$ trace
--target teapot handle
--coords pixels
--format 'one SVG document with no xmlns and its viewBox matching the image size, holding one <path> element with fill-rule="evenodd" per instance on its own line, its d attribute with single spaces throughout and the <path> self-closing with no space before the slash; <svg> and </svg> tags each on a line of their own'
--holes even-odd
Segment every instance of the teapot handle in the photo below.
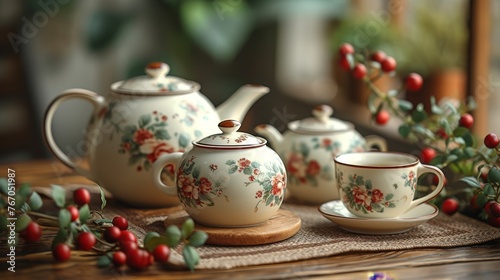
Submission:
<svg viewBox="0 0 500 280">
<path fill-rule="evenodd" d="M 88 101 L 94 106 L 94 112 L 98 111 L 106 106 L 105 99 L 101 96 L 91 91 L 83 89 L 68 89 L 50 103 L 45 115 L 44 122 L 43 136 L 50 150 L 60 161 L 80 174 L 91 180 L 96 181 L 96 179 L 92 171 L 88 168 L 82 167 L 66 155 L 55 142 L 52 131 L 52 123 L 54 115 L 56 111 L 62 103 L 70 99 L 83 99 Z"/>
<path fill-rule="evenodd" d="M 379 136 L 375 135 L 367 135 L 369 136 L 365 136 L 366 145 L 368 149 L 369 150 L 373 148 L 375 146 L 379 148 L 379 150 L 384 152 L 387 151 L 387 143 L 385 139 Z"/>
<path fill-rule="evenodd" d="M 168 195 L 173 196 L 177 196 L 177 187 L 175 186 L 167 185 L 163 182 L 161 178 L 161 174 L 163 170 L 166 166 L 170 164 L 174 165 L 174 170 L 176 170 L 184 153 L 178 152 L 174 152 L 172 153 L 164 154 L 159 157 L 153 164 L 152 169 L 153 180 L 156 187 Z"/>
</svg>

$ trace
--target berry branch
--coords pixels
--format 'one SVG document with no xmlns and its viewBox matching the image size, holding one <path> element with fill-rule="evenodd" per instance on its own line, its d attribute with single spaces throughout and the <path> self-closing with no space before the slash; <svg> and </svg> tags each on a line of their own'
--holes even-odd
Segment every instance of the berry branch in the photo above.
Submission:
<svg viewBox="0 0 500 280">
<path fill-rule="evenodd" d="M 404 139 L 420 147 L 420 158 L 422 163 L 434 165 L 440 168 L 447 168 L 460 178 L 469 187 L 460 189 L 451 189 L 452 185 L 446 187 L 446 191 L 442 193 L 441 206 L 442 211 L 449 214 L 453 214 L 459 210 L 473 210 L 472 214 L 500 228 L 500 142 L 496 134 L 490 133 L 484 137 L 483 143 L 478 143 L 477 138 L 470 130 L 474 123 L 474 119 L 470 112 L 476 108 L 476 104 L 472 98 L 458 104 L 451 100 L 441 100 L 438 105 L 434 97 L 430 98 L 430 110 L 426 110 L 421 102 L 415 105 L 404 98 L 409 94 L 417 94 L 424 82 L 422 77 L 416 73 L 409 74 L 404 80 L 400 88 L 383 92 L 375 85 L 375 81 L 386 75 L 396 76 L 397 61 L 380 50 L 371 53 L 367 50 L 355 50 L 349 43 L 343 43 L 339 49 L 339 64 L 341 68 L 351 73 L 354 78 L 359 80 L 367 86 L 371 91 L 367 104 L 373 121 L 379 125 L 386 125 L 392 117 L 399 120 L 398 134 Z M 464 201 L 459 201 L 457 197 L 461 193 L 466 193 Z"/>
<path fill-rule="evenodd" d="M 41 224 L 48 226 L 55 227 L 58 231 L 51 245 L 52 255 L 56 261 L 63 262 L 71 258 L 71 250 L 92 251 L 100 254 L 98 262 L 98 267 L 104 267 L 112 265 L 119 267 L 126 265 L 130 268 L 136 270 L 144 270 L 155 262 L 168 262 L 171 250 L 182 249 L 185 264 L 192 272 L 199 261 L 199 256 L 195 248 L 204 244 L 208 236 L 203 231 L 194 231 L 194 223 L 192 219 L 187 219 L 180 230 L 177 226 L 169 226 L 164 233 L 150 232 L 145 236 L 143 246 L 140 246 L 136 236 L 128 230 L 129 224 L 127 219 L 117 215 L 111 220 L 105 218 L 101 212 L 107 203 L 101 189 L 101 211 L 90 210 L 89 205 L 91 198 L 90 192 L 84 188 L 79 188 L 73 192 L 71 201 L 66 201 L 66 191 L 60 186 L 52 185 L 51 190 L 52 200 L 58 208 L 57 215 L 50 215 L 39 211 L 43 205 L 43 201 L 38 193 L 32 191 L 28 184 L 23 184 L 16 190 L 15 203 L 8 203 L 14 200 L 8 198 L 8 179 L 0 177 L 0 232 L 7 230 L 8 217 L 17 217 L 15 228 L 15 244 L 20 236 L 27 242 L 37 242 L 42 236 Z"/>
</svg>

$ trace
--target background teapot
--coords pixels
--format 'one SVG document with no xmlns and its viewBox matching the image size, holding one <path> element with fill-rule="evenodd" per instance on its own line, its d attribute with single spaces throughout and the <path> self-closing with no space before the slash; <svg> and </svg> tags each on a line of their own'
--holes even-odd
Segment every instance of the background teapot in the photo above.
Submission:
<svg viewBox="0 0 500 280">
<path fill-rule="evenodd" d="M 269 91 L 267 87 L 256 85 L 244 85 L 216 110 L 207 98 L 199 92 L 200 87 L 198 83 L 167 75 L 170 66 L 160 61 L 148 64 L 145 70 L 147 75 L 113 83 L 110 94 L 105 98 L 93 92 L 82 89 L 70 89 L 65 91 L 50 104 L 46 112 L 44 122 L 44 137 L 51 152 L 63 163 L 89 179 L 94 181 L 112 193 L 114 197 L 131 205 L 145 207 L 160 207 L 178 204 L 178 199 L 166 195 L 154 186 L 150 172 L 152 165 L 161 154 L 185 150 L 191 147 L 192 140 L 215 133 L 217 129 L 216 124 L 223 118 L 242 119 L 250 107 L 256 100 Z M 64 153 L 54 140 L 51 126 L 54 115 L 58 107 L 68 99 L 83 99 L 91 103 L 94 109 L 87 130 L 86 137 L 88 168 L 76 163 L 81 160 L 73 159 Z M 170 174 L 164 174 L 167 180 L 174 175 L 172 169 Z"/>
<path fill-rule="evenodd" d="M 232 120 L 225 120 L 219 123 L 219 128 L 222 132 L 204 138 L 193 143 L 193 148 L 183 153 L 163 154 L 153 166 L 153 177 L 158 188 L 170 195 L 178 195 L 187 213 L 198 223 L 211 226 L 222 227 L 238 227 L 255 225 L 270 219 L 279 209 L 284 199 L 286 188 L 286 172 L 284 164 L 276 152 L 266 146 L 267 140 L 246 133 L 237 131 L 240 126 L 239 122 Z M 164 184 L 160 177 L 161 172 L 167 164 L 175 164 L 176 176 L 175 184 Z"/>
<path fill-rule="evenodd" d="M 296 199 L 304 202 L 317 204 L 339 199 L 339 194 L 335 174 L 334 157 L 339 154 L 350 152 L 366 151 L 370 147 L 376 145 L 382 150 L 386 150 L 386 141 L 378 136 L 368 136 L 364 138 L 355 130 L 353 124 L 330 117 L 334 110 L 328 105 L 318 105 L 312 111 L 313 116 L 302 120 L 294 121 L 288 124 L 288 130 L 283 135 L 274 127 L 266 124 L 258 125 L 254 130 L 259 134 L 267 138 L 275 151 L 280 155 L 286 166 L 288 177 L 288 187 L 290 192 Z"/>
</svg>

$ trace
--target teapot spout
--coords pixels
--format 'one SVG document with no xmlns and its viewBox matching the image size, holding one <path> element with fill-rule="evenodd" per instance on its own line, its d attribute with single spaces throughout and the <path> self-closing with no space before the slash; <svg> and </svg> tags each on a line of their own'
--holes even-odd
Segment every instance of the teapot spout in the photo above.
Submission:
<svg viewBox="0 0 500 280">
<path fill-rule="evenodd" d="M 248 84 L 241 87 L 231 96 L 223 103 L 217 107 L 217 111 L 220 119 L 231 119 L 236 120 L 241 122 L 245 116 L 250 107 L 261 97 L 265 94 L 269 92 L 269 88 L 261 85 Z"/>
<path fill-rule="evenodd" d="M 275 150 L 277 150 L 283 140 L 283 137 L 281 133 L 274 127 L 270 125 L 266 124 L 261 124 L 257 126 L 254 129 L 257 134 L 261 135 L 267 139 L 270 143 L 271 147 Z"/>
</svg>

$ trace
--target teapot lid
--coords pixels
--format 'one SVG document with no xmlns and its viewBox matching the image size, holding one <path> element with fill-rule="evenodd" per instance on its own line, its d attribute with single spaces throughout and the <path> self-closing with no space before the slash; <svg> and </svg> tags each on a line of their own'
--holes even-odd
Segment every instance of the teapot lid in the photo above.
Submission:
<svg viewBox="0 0 500 280">
<path fill-rule="evenodd" d="M 112 84 L 111 89 L 116 92 L 128 94 L 153 95 L 169 95 L 191 93 L 199 90 L 200 88 L 199 84 L 197 83 L 173 76 L 167 76 L 170 68 L 165 62 L 152 62 L 147 65 L 145 69 L 146 75 L 139 76 Z"/>
<path fill-rule="evenodd" d="M 333 109 L 327 105 L 318 105 L 313 109 L 312 113 L 313 117 L 309 117 L 302 120 L 294 121 L 289 123 L 288 126 L 289 129 L 298 133 L 310 134 L 313 133 L 327 133 L 344 131 L 353 130 L 353 125 L 347 122 L 342 121 L 334 118 L 330 118 L 333 113 Z"/>
<path fill-rule="evenodd" d="M 241 125 L 238 121 L 232 120 L 224 120 L 217 124 L 222 133 L 216 134 L 209 136 L 197 141 L 193 142 L 193 145 L 200 147 L 210 148 L 229 149 L 235 149 L 250 148 L 259 147 L 264 145 L 268 142 L 265 139 L 251 135 L 251 134 L 237 131 Z"/>
</svg>

